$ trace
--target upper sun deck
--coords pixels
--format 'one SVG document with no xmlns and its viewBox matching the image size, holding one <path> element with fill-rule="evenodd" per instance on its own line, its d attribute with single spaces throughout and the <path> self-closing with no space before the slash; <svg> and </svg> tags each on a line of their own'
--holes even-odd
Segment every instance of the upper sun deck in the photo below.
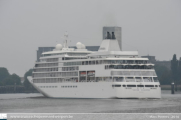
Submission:
<svg viewBox="0 0 181 120">
<path fill-rule="evenodd" d="M 78 49 L 66 48 L 66 50 L 57 50 L 46 52 L 43 53 L 41 58 L 39 59 L 56 58 L 66 58 L 61 60 L 64 60 L 61 62 L 66 62 L 66 60 L 73 61 L 79 61 L 96 60 L 144 60 L 148 61 L 148 58 L 142 58 L 138 57 L 138 52 L 136 51 L 109 51 L 101 52 L 99 51 L 95 52 L 89 51 L 85 49 Z M 67 59 L 70 58 L 72 59 Z"/>
<path fill-rule="evenodd" d="M 87 54 L 93 53 L 95 52 L 89 51 L 87 50 L 83 44 L 78 42 L 77 44 L 81 46 L 77 46 L 77 49 L 72 48 L 68 48 L 68 46 L 63 48 L 62 49 L 62 45 L 61 44 L 57 44 L 54 50 L 52 51 L 50 51 L 42 53 L 42 56 L 40 57 L 44 57 L 39 59 L 47 58 L 52 57 L 50 58 L 57 57 L 57 55 L 61 55 L 62 57 L 75 56 L 82 56 L 86 57 Z"/>
<path fill-rule="evenodd" d="M 110 58 L 108 57 L 117 58 L 138 58 L 138 52 L 136 51 L 107 51 L 103 52 L 97 51 L 99 52 L 92 53 L 87 55 L 88 57 L 93 58 L 101 58 L 105 57 L 108 58 L 106 57 Z"/>
<path fill-rule="evenodd" d="M 91 51 L 51 51 L 42 53 L 44 55 L 50 54 L 55 55 L 53 54 L 58 54 L 61 53 L 59 54 L 66 53 L 89 53 L 89 54 L 94 52 Z"/>
<path fill-rule="evenodd" d="M 82 61 L 84 59 L 97 59 L 95 60 L 107 58 L 113 59 L 116 60 L 114 59 L 126 58 L 127 60 L 131 59 L 131 60 L 135 59 L 134 60 L 140 59 L 138 60 L 145 60 L 144 58 L 139 58 L 138 55 L 138 51 L 121 51 L 121 50 L 118 44 L 118 40 L 116 38 L 114 39 L 104 39 L 101 44 L 99 49 L 97 52 L 87 51 L 89 50 L 85 49 L 85 45 L 79 42 L 76 45 L 77 49 L 73 48 L 69 48 L 67 44 L 67 41 L 68 35 L 65 35 L 66 41 L 64 45 L 62 46 L 61 44 L 57 44 L 54 50 L 52 51 L 42 53 L 42 55 L 40 59 L 58 58 L 60 58 L 61 60 L 65 60 L 64 62 L 67 60 L 80 60 Z M 149 59 L 145 59 L 147 60 Z"/>
<path fill-rule="evenodd" d="M 86 56 L 86 55 L 94 52 L 90 51 L 72 51 L 66 50 L 68 51 L 51 51 L 42 53 L 42 57 L 51 56 L 53 56 L 51 57 L 59 55 L 68 56 L 66 55 L 71 56 Z"/>
<path fill-rule="evenodd" d="M 92 51 L 88 51 L 85 47 L 85 45 L 79 42 L 76 44 L 77 49 L 71 48 L 69 48 L 67 42 L 68 44 L 67 40 L 68 42 L 68 34 L 67 31 L 64 35 L 65 40 L 63 45 L 59 44 L 58 43 L 53 51 L 51 51 L 42 53 L 42 56 L 41 57 L 54 56 L 61 55 L 66 56 L 64 55 L 75 56 L 73 55 L 78 56 L 86 56 L 88 54 L 93 53 Z M 50 57 L 52 58 L 54 57 Z"/>
</svg>

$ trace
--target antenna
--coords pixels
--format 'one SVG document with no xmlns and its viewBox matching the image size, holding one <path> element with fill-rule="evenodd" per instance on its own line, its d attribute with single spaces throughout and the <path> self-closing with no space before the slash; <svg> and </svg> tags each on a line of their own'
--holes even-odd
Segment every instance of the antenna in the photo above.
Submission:
<svg viewBox="0 0 181 120">
<path fill-rule="evenodd" d="M 65 43 L 64 46 L 66 48 L 68 48 L 68 41 L 67 43 L 68 38 L 68 34 L 67 30 L 64 34 Z"/>
<path fill-rule="evenodd" d="M 68 32 L 67 31 L 65 32 L 63 37 L 59 37 L 62 39 L 63 39 L 63 48 L 68 48 L 68 39 L 69 41 L 68 36 Z"/>
</svg>

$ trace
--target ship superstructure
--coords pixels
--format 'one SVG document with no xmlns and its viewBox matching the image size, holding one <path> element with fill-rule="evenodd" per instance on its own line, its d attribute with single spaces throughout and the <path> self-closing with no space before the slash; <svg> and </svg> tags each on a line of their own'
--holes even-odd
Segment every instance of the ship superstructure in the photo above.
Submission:
<svg viewBox="0 0 181 120">
<path fill-rule="evenodd" d="M 68 34 L 65 34 L 65 42 L 63 46 L 58 43 L 53 51 L 45 52 L 41 55 L 40 62 L 36 62 L 33 71 L 33 75 L 28 78 L 31 84 L 40 92 L 44 95 L 48 97 L 57 98 L 161 98 L 161 93 L 160 84 L 154 69 L 154 64 L 148 62 L 148 58 L 140 58 L 137 51 L 121 51 L 120 46 L 120 42 L 116 38 L 113 32 L 107 32 L 107 36 L 102 42 L 98 51 L 96 52 L 89 51 L 85 49 L 85 45 L 79 42 L 76 45 L 78 49 L 70 48 L 68 47 L 67 42 Z"/>
</svg>

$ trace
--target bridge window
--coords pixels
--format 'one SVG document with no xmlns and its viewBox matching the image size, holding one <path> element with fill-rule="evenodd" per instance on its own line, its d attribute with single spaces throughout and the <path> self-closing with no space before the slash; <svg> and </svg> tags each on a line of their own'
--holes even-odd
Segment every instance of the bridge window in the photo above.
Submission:
<svg viewBox="0 0 181 120">
<path fill-rule="evenodd" d="M 142 82 L 142 78 L 140 77 L 135 77 L 137 83 L 138 82 Z"/>
<path fill-rule="evenodd" d="M 127 85 L 127 87 L 136 87 L 136 85 Z"/>
<path fill-rule="evenodd" d="M 112 85 L 112 87 L 121 87 L 121 85 Z"/>
<path fill-rule="evenodd" d="M 157 77 L 153 77 L 154 82 L 159 82 L 159 81 Z"/>
<path fill-rule="evenodd" d="M 126 77 L 126 82 L 135 82 L 135 79 L 132 77 Z"/>
<path fill-rule="evenodd" d="M 152 82 L 152 78 L 150 77 L 143 77 L 145 83 L 146 82 Z"/>
<path fill-rule="evenodd" d="M 144 87 L 144 85 L 137 85 L 137 87 Z"/>
<path fill-rule="evenodd" d="M 145 85 L 145 87 L 154 87 L 154 85 Z"/>
<path fill-rule="evenodd" d="M 123 82 L 124 80 L 124 78 L 122 77 L 115 77 L 112 79 L 116 82 Z"/>
</svg>

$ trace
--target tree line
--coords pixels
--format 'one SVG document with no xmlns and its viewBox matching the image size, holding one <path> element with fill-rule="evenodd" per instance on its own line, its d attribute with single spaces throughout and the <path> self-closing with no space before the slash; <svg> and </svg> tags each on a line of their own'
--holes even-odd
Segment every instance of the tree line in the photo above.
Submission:
<svg viewBox="0 0 181 120">
<path fill-rule="evenodd" d="M 169 84 L 174 83 L 177 91 L 177 86 L 180 85 L 181 85 L 181 57 L 178 61 L 176 55 L 177 54 L 174 54 L 172 59 L 171 62 L 171 68 L 169 69 L 165 66 L 161 65 L 163 66 L 159 65 L 155 65 L 155 70 L 156 72 L 161 85 L 171 85 Z"/>
<path fill-rule="evenodd" d="M 21 85 L 21 79 L 18 75 L 14 74 L 10 75 L 7 69 L 2 67 L 0 69 L 0 86 L 11 85 L 15 85 L 13 84 L 20 85 Z"/>
<path fill-rule="evenodd" d="M 181 56 L 179 60 L 178 61 L 175 53 L 173 56 L 173 59 L 171 61 L 171 69 L 172 81 L 175 85 L 176 89 L 177 92 L 177 85 L 181 85 Z"/>
<path fill-rule="evenodd" d="M 24 87 L 23 92 L 29 92 L 36 91 L 34 87 L 30 84 L 27 78 L 27 76 L 31 76 L 32 74 L 32 69 L 31 69 L 24 74 L 24 81 L 25 82 L 21 83 L 21 78 L 16 74 L 15 73 L 11 74 L 8 72 L 7 68 L 1 67 L 0 68 L 0 87 L 5 86 L 16 86 L 14 85 Z"/>
</svg>

